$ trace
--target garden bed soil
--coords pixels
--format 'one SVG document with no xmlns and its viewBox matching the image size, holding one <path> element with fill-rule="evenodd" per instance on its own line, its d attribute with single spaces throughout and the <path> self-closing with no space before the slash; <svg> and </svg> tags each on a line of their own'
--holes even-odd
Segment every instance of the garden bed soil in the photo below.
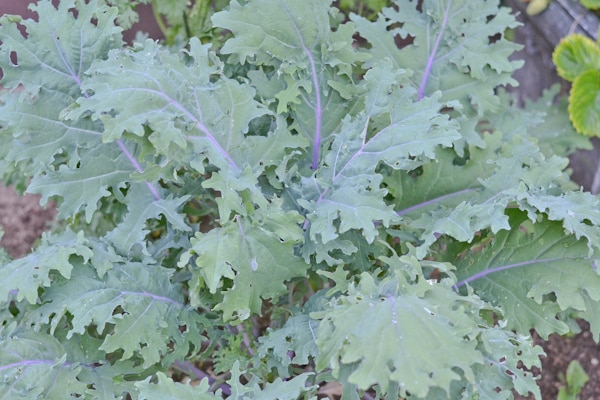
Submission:
<svg viewBox="0 0 600 400">
<path fill-rule="evenodd" d="M 11 257 L 18 258 L 23 256 L 28 253 L 44 231 L 47 230 L 54 219 L 56 212 L 53 207 L 45 208 L 40 207 L 39 202 L 39 196 L 30 195 L 20 196 L 16 193 L 12 187 L 5 187 L 0 184 L 0 227 L 4 229 L 4 235 L 0 241 L 0 246 L 6 249 Z"/>
</svg>

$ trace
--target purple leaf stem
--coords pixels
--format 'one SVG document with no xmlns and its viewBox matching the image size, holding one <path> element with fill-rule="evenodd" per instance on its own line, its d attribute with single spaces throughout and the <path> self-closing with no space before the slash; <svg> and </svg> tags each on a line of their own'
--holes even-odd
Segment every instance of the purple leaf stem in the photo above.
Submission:
<svg viewBox="0 0 600 400">
<path fill-rule="evenodd" d="M 506 265 L 500 266 L 495 268 L 487 269 L 469 277 L 458 282 L 452 288 L 456 289 L 470 282 L 483 278 L 488 275 L 497 272 L 510 269 L 515 268 L 532 265 L 540 263 L 544 263 L 562 260 L 564 258 L 549 258 L 551 259 L 532 260 Z"/>
<path fill-rule="evenodd" d="M 68 61 L 65 56 L 57 40 L 54 39 L 55 45 L 60 56 L 71 77 L 75 82 L 77 86 L 81 89 L 83 84 L 78 74 L 74 70 L 72 66 Z M 137 160 L 127 148 L 121 140 L 117 140 L 117 144 L 122 152 L 126 155 L 127 158 L 138 173 L 142 173 L 143 169 Z M 160 200 L 161 197 L 157 189 L 153 184 L 149 182 L 144 182 L 152 194 L 155 200 Z M 89 98 L 89 94 L 82 90 L 83 95 L 85 98 Z M 53 34 L 53 38 L 57 36 Z M 80 52 L 83 54 L 83 51 Z"/>
<path fill-rule="evenodd" d="M 203 132 L 211 143 L 223 156 L 234 169 L 239 173 L 240 169 L 228 153 L 219 143 L 214 136 L 205 125 L 181 104 L 162 91 L 154 89 L 142 88 L 127 88 L 115 91 L 117 92 L 129 90 L 137 90 L 146 92 L 163 97 L 170 105 L 181 112 L 197 126 L 199 130 Z M 192 137 L 188 136 L 186 137 L 190 138 Z"/>
<path fill-rule="evenodd" d="M 211 376 L 207 373 L 198 368 L 193 364 L 187 361 L 175 361 L 172 366 L 176 369 L 180 371 L 185 373 L 193 378 L 201 380 L 206 378 L 211 386 L 216 382 L 216 379 Z M 228 396 L 231 395 L 231 390 L 229 386 L 225 384 L 222 384 L 217 387 L 222 390 L 222 393 Z"/>
<path fill-rule="evenodd" d="M 445 200 L 462 194 L 477 191 L 477 189 L 471 188 L 467 188 L 457 192 L 451 193 L 432 199 L 426 201 L 409 207 L 396 213 L 400 216 L 403 216 L 416 210 Z"/>
<path fill-rule="evenodd" d="M 317 205 L 323 200 L 324 196 L 328 193 L 329 189 L 329 187 L 327 187 L 320 195 L 318 199 L 316 200 L 315 205 Z M 304 224 L 303 225 L 303 229 L 305 230 L 309 228 L 310 222 L 308 218 L 305 218 Z"/>
<path fill-rule="evenodd" d="M 425 89 L 437 51 L 447 23 L 450 10 L 452 2 L 452 0 L 448 0 L 448 5 L 445 11 L 440 31 L 437 37 L 432 50 L 429 56 L 428 60 L 420 86 L 418 92 L 418 100 L 420 100 L 424 97 L 424 93 Z"/>
<path fill-rule="evenodd" d="M 311 67 L 311 72 L 313 76 L 313 84 L 315 92 L 316 99 L 315 120 L 315 134 L 313 151 L 312 164 L 312 169 L 317 170 L 320 154 L 321 137 L 322 119 L 322 112 L 321 97 L 320 93 L 319 84 L 316 72 L 316 68 L 313 56 L 307 48 L 302 43 L 302 48 L 306 53 L 309 59 Z"/>
<path fill-rule="evenodd" d="M 305 45 L 302 34 L 293 17 L 285 5 L 281 4 L 296 32 L 302 49 L 308 58 L 311 70 L 312 78 L 316 101 L 315 112 L 315 133 L 312 156 L 312 162 L 311 166 L 313 170 L 316 170 L 318 166 L 320 155 L 320 150 L 322 130 L 322 102 L 318 77 L 317 72 L 316 63 L 312 54 L 308 47 Z"/>
<path fill-rule="evenodd" d="M 143 172 L 141 166 L 137 160 L 125 146 L 122 140 L 118 139 L 116 142 L 119 147 L 136 170 L 139 174 Z M 144 182 L 152 194 L 156 201 L 161 199 L 160 193 L 159 195 L 157 188 L 149 182 Z"/>
</svg>

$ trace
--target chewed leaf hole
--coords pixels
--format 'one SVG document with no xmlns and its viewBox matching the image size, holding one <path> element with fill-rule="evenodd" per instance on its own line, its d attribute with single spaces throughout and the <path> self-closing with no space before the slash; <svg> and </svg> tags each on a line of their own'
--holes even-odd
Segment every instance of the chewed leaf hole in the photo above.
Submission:
<svg viewBox="0 0 600 400">
<path fill-rule="evenodd" d="M 16 51 L 11 51 L 9 57 L 11 67 L 12 66 L 17 67 L 19 66 L 18 61 L 18 56 Z"/>
</svg>

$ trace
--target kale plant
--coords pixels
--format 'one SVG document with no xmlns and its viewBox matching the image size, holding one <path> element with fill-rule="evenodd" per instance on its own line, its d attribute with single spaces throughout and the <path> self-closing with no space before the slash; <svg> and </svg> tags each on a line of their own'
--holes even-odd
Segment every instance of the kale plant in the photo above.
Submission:
<svg viewBox="0 0 600 400">
<path fill-rule="evenodd" d="M 3 89 L 0 110 L 0 170 L 3 181 L 58 202 L 60 228 L 46 234 L 31 254 L 0 266 L 0 399 L 78 398 L 103 399 L 313 399 L 324 396 L 338 382 L 343 399 L 373 398 L 448 399 L 510 399 L 514 393 L 540 395 L 531 368 L 540 365 L 541 348 L 534 345 L 529 332 L 534 328 L 541 337 L 577 330 L 576 319 L 588 320 L 595 340 L 600 336 L 600 278 L 596 271 L 600 245 L 600 205 L 596 197 L 575 188 L 568 177 L 566 154 L 583 140 L 570 130 L 566 113 L 551 108 L 553 92 L 522 110 L 513 106 L 503 87 L 517 84 L 510 75 L 521 63 L 507 58 L 520 47 L 506 40 L 503 33 L 518 24 L 498 0 L 397 0 L 374 18 L 341 14 L 329 0 L 235 0 L 211 19 L 214 28 L 230 32 L 231 37 L 218 49 L 193 37 L 180 49 L 150 40 L 127 47 L 122 40 L 118 11 L 101 0 L 64 0 L 55 8 L 49 0 L 36 3 L 37 21 L 6 15 L 0 18 L 0 63 Z M 184 375 L 199 382 L 195 386 L 184 383 Z"/>
</svg>

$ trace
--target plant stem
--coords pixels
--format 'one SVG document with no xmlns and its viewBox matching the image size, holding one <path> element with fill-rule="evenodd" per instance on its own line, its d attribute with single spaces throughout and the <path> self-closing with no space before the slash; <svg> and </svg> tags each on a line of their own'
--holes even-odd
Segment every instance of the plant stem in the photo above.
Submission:
<svg viewBox="0 0 600 400">
<path fill-rule="evenodd" d="M 152 6 L 153 14 L 154 16 L 158 26 L 161 31 L 162 35 L 167 39 L 167 28 L 160 14 L 157 10 L 157 0 L 152 1 Z"/>
<path fill-rule="evenodd" d="M 418 100 L 420 100 L 424 97 L 424 93 L 428 78 L 429 77 L 434 60 L 436 54 L 447 23 L 452 1 L 448 0 L 448 5 L 444 13 L 444 17 L 440 31 L 437 37 L 433 48 L 429 56 L 428 60 L 418 92 Z"/>
<path fill-rule="evenodd" d="M 188 375 L 193 378 L 201 380 L 203 379 L 207 379 L 210 385 L 214 385 L 217 381 L 216 379 L 194 365 L 190 362 L 186 361 L 175 361 L 172 365 L 172 367 Z M 222 390 L 223 394 L 230 396 L 231 390 L 229 386 L 224 384 L 219 384 L 218 388 Z"/>
</svg>

